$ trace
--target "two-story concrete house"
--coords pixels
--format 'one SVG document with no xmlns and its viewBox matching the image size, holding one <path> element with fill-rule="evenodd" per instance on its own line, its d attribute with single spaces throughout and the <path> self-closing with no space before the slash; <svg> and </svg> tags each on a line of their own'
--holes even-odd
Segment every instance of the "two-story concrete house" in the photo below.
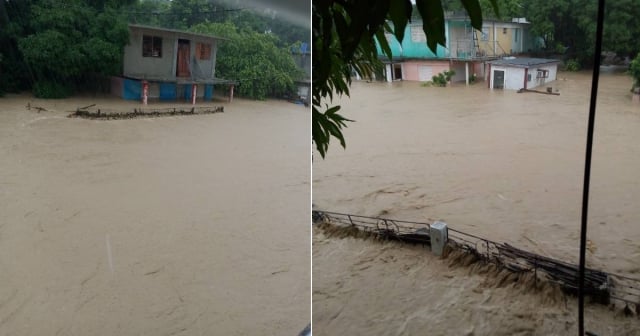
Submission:
<svg viewBox="0 0 640 336">
<path fill-rule="evenodd" d="M 229 85 L 236 84 L 233 80 L 220 79 L 215 76 L 216 57 L 219 44 L 226 39 L 204 34 L 134 24 L 130 24 L 130 42 L 124 49 L 123 76 L 112 78 L 112 93 L 126 99 L 138 100 L 142 98 L 145 91 L 150 99 L 169 100 L 185 99 L 190 101 L 194 91 L 197 98 L 207 101 L 212 99 L 214 85 L 222 84 Z"/>
<path fill-rule="evenodd" d="M 537 49 L 536 40 L 529 32 L 529 24 L 524 18 L 514 19 L 508 22 L 488 19 L 483 22 L 482 30 L 476 30 L 471 25 L 470 20 L 467 16 L 448 13 L 445 17 L 445 28 L 446 46 L 438 46 L 435 53 L 430 50 L 426 43 L 426 37 L 420 19 L 415 19 L 406 26 L 404 41 L 398 41 L 393 34 L 385 34 L 393 55 L 393 59 L 387 59 L 379 48 L 379 55 L 385 62 L 384 78 L 388 81 L 398 80 L 431 81 L 433 76 L 446 70 L 455 70 L 455 74 L 451 81 L 468 81 L 473 74 L 479 79 L 488 79 L 488 62 L 504 57 L 528 52 Z"/>
</svg>

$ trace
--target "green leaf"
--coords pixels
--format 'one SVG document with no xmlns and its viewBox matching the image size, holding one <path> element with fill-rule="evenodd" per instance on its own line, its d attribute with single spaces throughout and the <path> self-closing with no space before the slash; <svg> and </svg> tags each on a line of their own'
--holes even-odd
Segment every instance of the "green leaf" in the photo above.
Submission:
<svg viewBox="0 0 640 336">
<path fill-rule="evenodd" d="M 482 12 L 481 7 L 478 0 L 461 0 L 463 5 L 469 16 L 471 20 L 471 24 L 475 29 L 482 30 Z"/>
<path fill-rule="evenodd" d="M 392 58 L 392 52 L 389 45 L 386 37 L 383 30 L 382 29 L 376 32 L 376 37 L 379 44 L 384 54 L 390 59 Z"/>
<path fill-rule="evenodd" d="M 440 0 L 417 0 L 416 2 L 417 8 L 423 20 L 423 29 L 427 37 L 427 45 L 435 55 L 437 52 L 437 45 L 439 44 L 444 46 L 446 43 L 445 31 L 444 12 Z"/>
<path fill-rule="evenodd" d="M 489 0 L 496 16 L 497 17 L 499 18 L 500 17 L 500 13 L 498 4 L 497 0 Z"/>
<path fill-rule="evenodd" d="M 411 16 L 412 9 L 413 7 L 410 0 L 398 0 L 390 2 L 389 17 L 393 23 L 393 27 L 394 34 L 397 39 L 401 44 L 403 40 L 408 20 Z"/>
</svg>

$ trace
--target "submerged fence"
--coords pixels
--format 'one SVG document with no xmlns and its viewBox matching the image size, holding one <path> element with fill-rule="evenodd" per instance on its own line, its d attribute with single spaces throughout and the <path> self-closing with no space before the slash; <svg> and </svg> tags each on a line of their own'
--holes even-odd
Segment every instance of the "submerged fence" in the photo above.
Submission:
<svg viewBox="0 0 640 336">
<path fill-rule="evenodd" d="M 144 110 L 141 108 L 135 108 L 130 112 L 117 112 L 98 109 L 88 110 L 96 105 L 95 104 L 84 107 L 77 108 L 76 111 L 68 115 L 69 118 L 82 118 L 96 120 L 115 120 L 141 118 L 190 115 L 194 115 L 220 113 L 224 112 L 224 106 L 204 106 L 185 108 L 145 108 Z"/>
<path fill-rule="evenodd" d="M 559 260 L 529 252 L 515 247 L 509 244 L 497 242 L 448 227 L 448 245 L 474 256 L 482 262 L 491 263 L 515 273 L 533 272 L 546 274 L 547 281 L 557 284 L 567 293 L 577 295 L 578 289 L 578 266 Z M 369 233 L 381 239 L 395 240 L 408 243 L 430 245 L 429 227 L 431 223 L 408 221 L 333 212 L 313 210 L 312 215 L 313 224 L 327 223 L 340 227 L 357 229 L 362 232 Z M 585 275 L 585 295 L 590 297 L 598 303 L 609 304 L 614 300 L 618 300 L 626 304 L 625 310 L 635 308 L 636 314 L 640 316 L 640 280 L 625 276 L 587 268 Z"/>
</svg>

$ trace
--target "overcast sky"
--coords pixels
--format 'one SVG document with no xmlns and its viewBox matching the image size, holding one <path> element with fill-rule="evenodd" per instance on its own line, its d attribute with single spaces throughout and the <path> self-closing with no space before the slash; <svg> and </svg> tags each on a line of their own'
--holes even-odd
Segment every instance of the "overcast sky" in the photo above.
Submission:
<svg viewBox="0 0 640 336">
<path fill-rule="evenodd" d="M 253 7 L 265 9 L 269 8 L 277 11 L 277 16 L 282 19 L 286 20 L 301 27 L 310 28 L 311 14 L 311 1 L 307 0 L 248 0 L 242 2 L 246 5 Z"/>
</svg>

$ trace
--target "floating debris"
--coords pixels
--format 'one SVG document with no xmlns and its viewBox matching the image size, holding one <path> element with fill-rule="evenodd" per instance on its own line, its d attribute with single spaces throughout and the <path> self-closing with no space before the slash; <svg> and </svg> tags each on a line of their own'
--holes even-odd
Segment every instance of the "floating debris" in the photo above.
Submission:
<svg viewBox="0 0 640 336">
<path fill-rule="evenodd" d="M 518 90 L 517 93 L 530 92 L 542 94 L 553 95 L 560 95 L 560 93 L 558 92 L 554 92 L 549 88 L 548 87 L 547 91 L 542 91 L 530 89 L 526 89 L 522 88 Z"/>
<path fill-rule="evenodd" d="M 115 120 L 141 118 L 187 115 L 197 115 L 219 113 L 224 112 L 224 106 L 206 107 L 193 107 L 189 109 L 179 108 L 150 109 L 146 110 L 134 108 L 133 112 L 115 112 L 103 111 L 100 109 L 93 111 L 87 110 L 90 108 L 96 106 L 96 103 L 88 106 L 77 108 L 76 111 L 68 115 L 69 118 L 82 118 L 96 120 Z"/>
<path fill-rule="evenodd" d="M 33 106 L 29 103 L 28 102 L 26 106 L 27 110 L 31 110 L 32 108 L 38 111 L 36 112 L 39 113 L 42 111 L 46 111 L 48 110 L 42 107 L 37 106 Z"/>
</svg>

